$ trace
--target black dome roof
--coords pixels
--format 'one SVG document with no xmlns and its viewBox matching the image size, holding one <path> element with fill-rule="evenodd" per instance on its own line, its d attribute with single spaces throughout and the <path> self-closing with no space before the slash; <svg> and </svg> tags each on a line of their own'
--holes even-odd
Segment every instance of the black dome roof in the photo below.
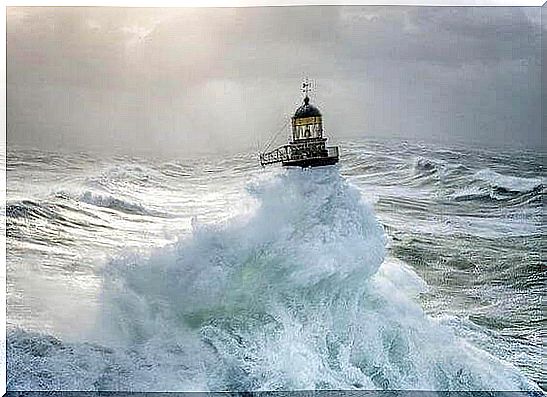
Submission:
<svg viewBox="0 0 547 397">
<path fill-rule="evenodd" d="M 304 104 L 299 107 L 296 111 L 294 115 L 294 118 L 298 118 L 317 117 L 321 116 L 321 114 L 319 110 L 314 106 L 310 104 L 309 103 L 309 98 L 306 96 L 304 99 Z"/>
</svg>

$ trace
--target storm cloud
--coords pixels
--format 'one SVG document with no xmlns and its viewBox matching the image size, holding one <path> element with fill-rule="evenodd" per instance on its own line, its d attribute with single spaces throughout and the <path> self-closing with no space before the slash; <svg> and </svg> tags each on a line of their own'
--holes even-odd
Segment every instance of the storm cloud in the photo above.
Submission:
<svg viewBox="0 0 547 397">
<path fill-rule="evenodd" d="M 7 99 L 8 145 L 98 150 L 153 151 L 188 156 L 205 152 L 256 150 L 256 141 L 263 142 L 284 123 L 301 99 L 300 82 L 307 75 L 317 83 L 312 99 L 323 111 L 327 133 L 336 139 L 371 136 L 448 142 L 467 142 L 506 146 L 542 147 L 541 8 L 495 7 L 374 7 L 308 6 L 302 7 L 204 8 L 12 7 L 7 10 Z"/>
</svg>

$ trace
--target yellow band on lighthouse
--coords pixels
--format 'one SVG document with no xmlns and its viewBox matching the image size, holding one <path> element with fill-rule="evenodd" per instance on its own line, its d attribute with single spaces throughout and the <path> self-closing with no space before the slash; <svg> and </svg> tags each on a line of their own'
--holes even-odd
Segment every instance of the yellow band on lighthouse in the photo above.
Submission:
<svg viewBox="0 0 547 397">
<path fill-rule="evenodd" d="M 321 123 L 322 121 L 322 117 L 318 116 L 316 117 L 311 117 L 303 118 L 293 119 L 293 125 L 299 126 L 300 125 L 305 125 Z"/>
</svg>

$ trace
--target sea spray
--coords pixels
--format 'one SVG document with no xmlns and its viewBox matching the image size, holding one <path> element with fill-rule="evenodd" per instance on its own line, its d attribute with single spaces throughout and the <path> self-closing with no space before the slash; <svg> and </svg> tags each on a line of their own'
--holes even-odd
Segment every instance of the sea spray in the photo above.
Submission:
<svg viewBox="0 0 547 397">
<path fill-rule="evenodd" d="M 40 341 L 47 336 L 13 332 L 10 336 L 8 357 L 10 389 L 82 389 L 82 372 L 91 389 L 127 389 L 128 383 L 133 390 L 263 390 L 322 389 L 527 390 L 536 388 L 513 367 L 455 337 L 451 330 L 428 318 L 413 298 L 424 285 L 411 269 L 386 259 L 386 239 L 383 229 L 357 191 L 340 176 L 336 167 L 309 170 L 290 170 L 274 175 L 269 174 L 249 186 L 249 192 L 256 200 L 255 211 L 222 224 L 205 225 L 195 222 L 192 236 L 144 256 L 135 254 L 113 261 L 104 271 L 101 330 L 108 348 L 76 343 L 51 342 L 38 352 L 26 348 L 33 343 L 17 343 L 23 338 Z M 24 371 L 30 362 L 35 370 L 29 374 Z M 53 365 L 57 370 L 46 371 Z"/>
</svg>

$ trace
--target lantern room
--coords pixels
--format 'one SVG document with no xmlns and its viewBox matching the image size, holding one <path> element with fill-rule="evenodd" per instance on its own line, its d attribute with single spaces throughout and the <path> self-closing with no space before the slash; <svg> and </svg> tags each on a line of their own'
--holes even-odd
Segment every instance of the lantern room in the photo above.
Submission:
<svg viewBox="0 0 547 397">
<path fill-rule="evenodd" d="M 309 98 L 307 95 L 304 99 L 304 104 L 299 107 L 292 118 L 292 134 L 293 142 L 296 142 L 304 140 L 322 138 L 323 131 L 322 126 L 322 118 L 321 114 L 317 108 L 309 103 Z"/>
<path fill-rule="evenodd" d="M 289 140 L 288 144 L 281 146 L 273 150 L 260 153 L 259 157 L 261 166 L 280 162 L 283 166 L 290 167 L 303 167 L 301 168 L 324 166 L 336 164 L 339 160 L 338 146 L 326 146 L 327 138 L 323 136 L 322 116 L 319 110 L 314 106 L 309 103 L 308 91 L 310 85 L 306 80 L 302 87 L 305 94 L 304 103 L 297 109 L 292 118 L 292 136 Z"/>
</svg>

